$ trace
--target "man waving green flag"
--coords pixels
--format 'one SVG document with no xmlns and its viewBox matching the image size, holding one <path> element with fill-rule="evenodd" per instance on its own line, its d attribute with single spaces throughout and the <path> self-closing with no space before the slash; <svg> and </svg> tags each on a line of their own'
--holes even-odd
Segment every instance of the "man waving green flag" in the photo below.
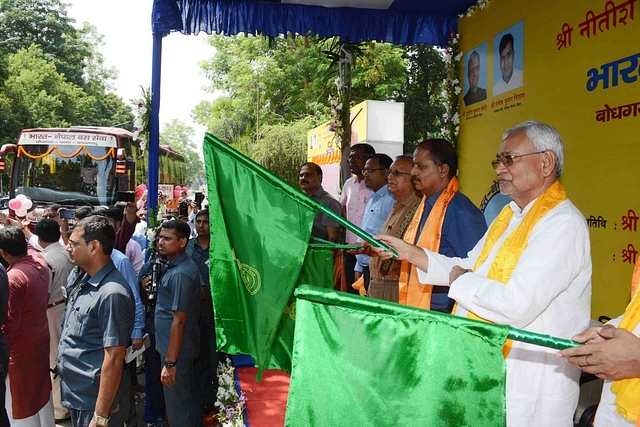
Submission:
<svg viewBox="0 0 640 427">
<path fill-rule="evenodd" d="M 319 209 L 319 204 L 262 167 L 211 135 L 206 134 L 204 145 L 212 242 L 210 246 L 210 277 L 213 299 L 215 303 L 217 340 L 222 351 L 232 354 L 251 354 L 256 366 L 263 369 L 268 366 L 272 344 L 280 320 L 291 296 L 306 254 L 315 214 Z"/>
</svg>

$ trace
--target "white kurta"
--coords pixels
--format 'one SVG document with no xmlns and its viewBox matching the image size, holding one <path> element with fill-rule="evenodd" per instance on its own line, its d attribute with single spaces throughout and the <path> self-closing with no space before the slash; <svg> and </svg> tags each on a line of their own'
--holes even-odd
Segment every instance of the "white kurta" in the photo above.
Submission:
<svg viewBox="0 0 640 427">
<path fill-rule="evenodd" d="M 510 205 L 514 212 L 507 229 L 493 247 L 486 260 L 475 272 L 462 275 L 451 286 L 448 296 L 458 302 L 457 315 L 466 316 L 468 310 L 487 320 L 534 332 L 569 339 L 589 327 L 590 316 L 591 284 L 592 266 L 590 252 L 589 232 L 583 215 L 569 200 L 565 200 L 540 219 L 530 234 L 528 245 L 522 253 L 507 285 L 486 277 L 498 250 L 504 240 L 521 222 L 532 206 L 534 200 L 521 211 L 513 201 Z M 554 427 L 571 427 L 578 399 L 580 369 L 555 356 L 556 350 L 515 341 L 506 362 L 507 372 L 506 396 L 507 400 L 507 425 L 514 427 Z M 421 283 L 448 285 L 450 271 L 455 264 L 472 270 L 485 242 L 486 234 L 465 258 L 449 258 L 425 250 L 429 257 L 428 273 L 418 270 Z"/>
<path fill-rule="evenodd" d="M 617 407 L 615 400 L 616 396 L 611 389 L 613 382 L 610 380 L 605 380 L 603 386 L 601 398 L 595 418 L 594 427 L 632 427 L 636 424 L 626 420 L 615 412 Z M 622 316 L 606 323 L 617 327 L 622 320 Z M 633 334 L 640 337 L 640 324 L 633 330 Z"/>
</svg>

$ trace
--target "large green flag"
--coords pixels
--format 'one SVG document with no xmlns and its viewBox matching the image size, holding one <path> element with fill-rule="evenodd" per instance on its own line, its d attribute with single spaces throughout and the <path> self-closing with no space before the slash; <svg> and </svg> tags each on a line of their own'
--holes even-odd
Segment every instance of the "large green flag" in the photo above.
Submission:
<svg viewBox="0 0 640 427">
<path fill-rule="evenodd" d="M 505 394 L 506 371 L 502 348 L 509 331 L 509 326 L 492 324 L 372 299 L 368 299 L 319 288 L 304 286 L 297 290 L 296 318 L 292 372 L 285 425 L 295 427 L 373 426 L 377 427 L 418 426 L 485 426 L 498 427 L 506 425 Z"/>
<path fill-rule="evenodd" d="M 308 248 L 300 273 L 295 284 L 295 288 L 302 284 L 309 284 L 324 288 L 333 288 L 334 274 L 333 268 L 334 264 L 334 255 L 330 245 L 319 245 L 311 244 Z M 282 370 L 291 373 L 291 359 L 293 348 L 295 319 L 296 317 L 296 298 L 292 292 L 289 300 L 282 314 L 271 349 L 271 360 L 266 368 Z"/>
<path fill-rule="evenodd" d="M 290 298 L 306 254 L 314 217 L 319 208 L 319 204 L 213 136 L 206 134 L 203 148 L 206 168 L 211 233 L 210 258 L 210 280 L 216 315 L 216 329 L 219 349 L 231 354 L 250 354 L 258 368 L 267 368 L 273 340 L 284 310 Z"/>
</svg>

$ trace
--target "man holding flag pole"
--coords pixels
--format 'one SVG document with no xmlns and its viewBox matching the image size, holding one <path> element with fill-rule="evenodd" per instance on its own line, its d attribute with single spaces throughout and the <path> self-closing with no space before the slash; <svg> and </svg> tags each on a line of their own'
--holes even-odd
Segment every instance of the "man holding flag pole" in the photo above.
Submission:
<svg viewBox="0 0 640 427">
<path fill-rule="evenodd" d="M 588 229 L 582 214 L 567 198 L 565 188 L 557 181 L 563 170 L 563 143 L 557 131 L 552 127 L 537 121 L 526 121 L 507 130 L 493 163 L 502 193 L 513 200 L 502 210 L 485 235 L 465 258 L 450 258 L 404 242 L 398 238 L 382 235 L 377 237 L 397 251 L 398 258 L 416 265 L 421 282 L 449 286 L 449 296 L 458 302 L 453 312 L 457 315 L 506 325 L 534 332 L 568 339 L 588 326 L 590 315 L 591 281 L 591 261 Z M 507 368 L 506 390 L 508 426 L 572 426 L 579 391 L 578 380 L 580 371 L 556 358 L 553 350 L 508 340 L 503 349 Z M 392 253 L 380 248 L 371 248 L 384 258 L 392 258 Z"/>
</svg>

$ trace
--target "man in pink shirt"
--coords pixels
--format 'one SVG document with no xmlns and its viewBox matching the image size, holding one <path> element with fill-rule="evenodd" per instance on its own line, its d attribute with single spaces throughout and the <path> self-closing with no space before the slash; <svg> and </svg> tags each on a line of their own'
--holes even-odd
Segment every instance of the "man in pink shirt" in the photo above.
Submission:
<svg viewBox="0 0 640 427">
<path fill-rule="evenodd" d="M 375 153 L 375 149 L 371 145 L 364 143 L 350 146 L 349 164 L 351 173 L 355 174 L 345 182 L 343 186 L 340 198 L 340 202 L 347 220 L 360 227 L 364 214 L 364 209 L 373 191 L 366 186 L 364 181 L 363 170 L 366 162 L 369 157 Z M 358 294 L 357 290 L 353 289 L 351 285 L 354 283 L 354 269 L 356 262 L 355 255 L 349 254 L 345 251 L 343 255 L 343 263 L 346 280 L 346 285 L 348 292 Z M 345 239 L 346 244 L 357 244 L 357 236 L 347 229 Z"/>
</svg>

